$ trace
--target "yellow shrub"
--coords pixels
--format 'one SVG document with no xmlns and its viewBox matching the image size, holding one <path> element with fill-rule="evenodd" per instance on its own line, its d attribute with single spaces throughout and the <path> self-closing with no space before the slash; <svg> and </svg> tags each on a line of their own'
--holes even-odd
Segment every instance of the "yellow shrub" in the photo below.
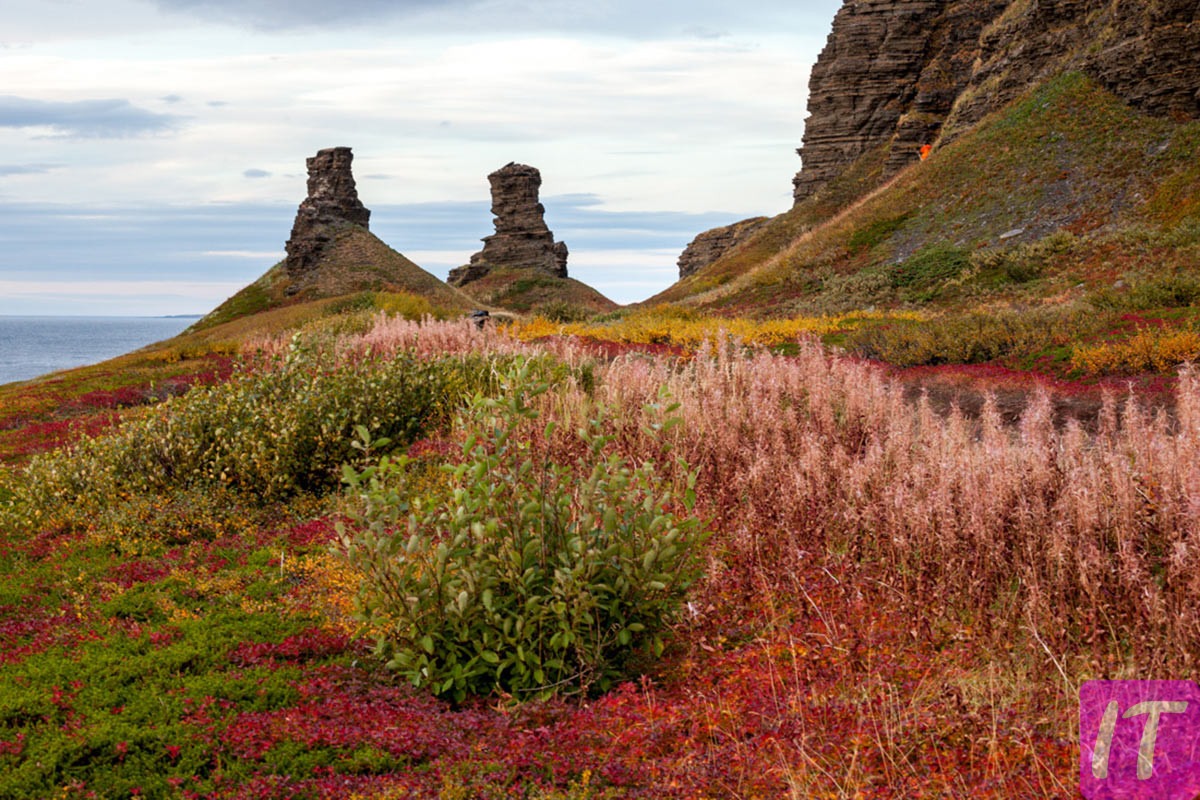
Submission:
<svg viewBox="0 0 1200 800">
<path fill-rule="evenodd" d="M 1159 330 L 1143 329 L 1127 341 L 1087 347 L 1076 347 L 1072 353 L 1071 362 L 1073 367 L 1089 374 L 1117 374 L 1149 371 L 1164 372 L 1174 371 L 1180 364 L 1200 358 L 1200 332 L 1192 330 Z"/>
<path fill-rule="evenodd" d="M 431 302 L 426 297 L 406 292 L 380 292 L 375 295 L 373 303 L 375 309 L 393 316 L 401 316 L 410 320 L 420 320 L 428 316 L 442 316 L 437 314 Z"/>
<path fill-rule="evenodd" d="M 793 342 L 805 334 L 822 335 L 847 328 L 864 321 L 885 319 L 922 320 L 926 316 L 913 312 L 863 312 L 834 316 L 758 320 L 743 318 L 704 317 L 693 310 L 670 306 L 660 306 L 648 310 L 636 312 L 613 322 L 556 324 L 540 318 L 514 323 L 510 331 L 521 340 L 532 340 L 554 335 L 577 336 L 630 344 L 668 344 L 691 349 L 724 336 L 740 339 L 746 344 L 773 347 Z"/>
</svg>

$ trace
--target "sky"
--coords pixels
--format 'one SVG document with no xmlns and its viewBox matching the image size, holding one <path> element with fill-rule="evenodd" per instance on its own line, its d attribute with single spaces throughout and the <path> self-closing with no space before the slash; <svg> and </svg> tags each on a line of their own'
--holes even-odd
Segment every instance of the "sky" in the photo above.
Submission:
<svg viewBox="0 0 1200 800">
<path fill-rule="evenodd" d="M 777 214 L 789 208 L 806 113 L 808 76 L 841 1 L 613 0 L 359 0 L 347 4 L 305 0 L 0 0 L 0 315 L 156 315 L 205 313 L 281 260 L 296 208 L 305 195 L 305 159 L 324 147 L 352 146 L 359 199 L 372 210 L 371 231 L 438 277 L 466 261 L 493 230 L 487 174 L 514 160 L 540 168 L 547 224 L 570 248 L 569 273 L 622 304 L 645 299 L 676 281 L 678 254 L 698 232 L 751 216 Z"/>
</svg>

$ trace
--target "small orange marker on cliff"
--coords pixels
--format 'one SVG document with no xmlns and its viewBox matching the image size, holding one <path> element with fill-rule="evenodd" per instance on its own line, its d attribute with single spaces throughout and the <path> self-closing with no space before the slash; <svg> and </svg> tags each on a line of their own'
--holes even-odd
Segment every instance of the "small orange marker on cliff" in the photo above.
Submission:
<svg viewBox="0 0 1200 800">
<path fill-rule="evenodd" d="M 922 161 L 926 160 L 930 153 L 932 149 L 932 145 L 927 144 L 920 147 L 920 158 Z"/>
</svg>

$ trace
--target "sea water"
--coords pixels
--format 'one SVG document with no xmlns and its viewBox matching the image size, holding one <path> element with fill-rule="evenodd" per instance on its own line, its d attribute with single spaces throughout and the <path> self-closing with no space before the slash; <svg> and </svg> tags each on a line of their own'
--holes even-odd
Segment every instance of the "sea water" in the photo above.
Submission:
<svg viewBox="0 0 1200 800">
<path fill-rule="evenodd" d="M 195 318 L 163 317 L 94 317 L 0 316 L 0 384 L 29 379 L 59 370 L 96 363 L 174 336 L 195 322 Z"/>
</svg>

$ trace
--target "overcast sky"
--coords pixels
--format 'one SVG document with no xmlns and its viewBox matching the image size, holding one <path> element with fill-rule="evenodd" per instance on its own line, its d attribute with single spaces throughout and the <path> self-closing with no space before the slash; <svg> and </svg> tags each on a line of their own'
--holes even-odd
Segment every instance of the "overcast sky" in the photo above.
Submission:
<svg viewBox="0 0 1200 800">
<path fill-rule="evenodd" d="M 360 200 L 372 211 L 371 230 L 438 277 L 466 261 L 492 229 L 486 174 L 513 160 L 539 167 L 549 226 L 570 248 L 569 272 L 621 303 L 641 300 L 675 282 L 678 252 L 701 229 L 788 209 L 806 112 L 808 74 L 841 0 L 683 1 L 362 0 L 344 4 L 315 0 L 0 0 L 0 314 L 174 314 L 206 312 L 279 260 L 305 186 L 304 160 L 325 146 L 352 146 Z"/>
</svg>

